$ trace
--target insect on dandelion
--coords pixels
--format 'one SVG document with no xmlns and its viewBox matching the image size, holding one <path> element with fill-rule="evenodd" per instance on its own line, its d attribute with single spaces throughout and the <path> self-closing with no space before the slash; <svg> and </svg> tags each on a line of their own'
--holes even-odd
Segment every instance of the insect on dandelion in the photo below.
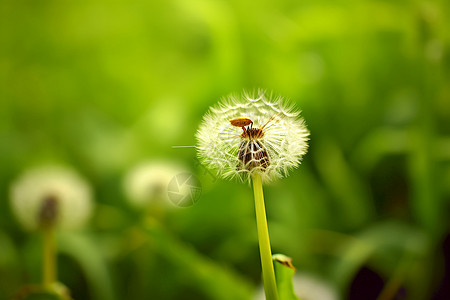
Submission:
<svg viewBox="0 0 450 300">
<path fill-rule="evenodd" d="M 302 118 L 299 118 L 299 112 L 287 105 L 281 98 L 269 99 L 262 91 L 254 97 L 244 93 L 242 97 L 230 96 L 217 106 L 212 108 L 205 116 L 197 134 L 199 155 L 200 160 L 208 167 L 217 171 L 220 176 L 226 178 L 238 178 L 242 180 L 250 180 L 254 174 L 260 174 L 265 183 L 287 175 L 290 169 L 297 167 L 300 163 L 302 156 L 307 152 L 308 131 Z"/>
<path fill-rule="evenodd" d="M 281 98 L 270 99 L 264 92 L 259 91 L 255 97 L 244 92 L 242 97 L 230 96 L 211 109 L 205 116 L 197 134 L 198 146 L 198 155 L 203 164 L 217 172 L 222 178 L 238 178 L 244 181 L 252 181 L 254 191 L 257 227 L 263 277 L 266 299 L 273 300 L 278 298 L 270 245 L 264 201 L 262 183 L 286 176 L 290 169 L 297 167 L 307 150 L 309 132 L 299 114 L 292 106 L 288 106 Z"/>
</svg>

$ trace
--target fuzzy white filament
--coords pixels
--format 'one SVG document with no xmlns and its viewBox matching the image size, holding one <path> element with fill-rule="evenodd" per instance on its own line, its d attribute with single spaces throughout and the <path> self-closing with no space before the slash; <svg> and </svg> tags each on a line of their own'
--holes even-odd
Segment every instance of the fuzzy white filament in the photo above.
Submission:
<svg viewBox="0 0 450 300">
<path fill-rule="evenodd" d="M 208 167 L 217 171 L 219 175 L 225 178 L 232 178 L 236 177 L 242 180 L 248 180 L 256 173 L 261 174 L 263 181 L 267 182 L 287 175 L 289 170 L 298 166 L 308 147 L 307 143 L 309 134 L 302 118 L 299 117 L 299 111 L 295 111 L 292 107 L 286 106 L 281 98 L 270 99 L 263 91 L 254 96 L 244 93 L 241 97 L 229 96 L 206 114 L 197 133 L 198 147 L 198 155 L 202 163 Z M 239 118 L 252 120 L 252 124 L 240 127 L 233 125 L 231 121 Z"/>
</svg>

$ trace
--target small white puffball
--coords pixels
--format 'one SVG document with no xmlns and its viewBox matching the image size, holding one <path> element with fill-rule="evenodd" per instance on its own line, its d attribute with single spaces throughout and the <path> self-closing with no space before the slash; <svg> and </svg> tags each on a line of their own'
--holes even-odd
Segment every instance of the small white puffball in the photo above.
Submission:
<svg viewBox="0 0 450 300">
<path fill-rule="evenodd" d="M 168 186 L 170 181 L 177 175 L 183 172 L 186 172 L 184 168 L 174 163 L 160 160 L 142 162 L 131 169 L 126 175 L 124 181 L 124 188 L 127 199 L 135 208 L 144 208 L 153 203 L 163 203 L 168 204 Z"/>
<path fill-rule="evenodd" d="M 35 168 L 26 171 L 13 182 L 10 189 L 10 200 L 12 211 L 22 226 L 27 230 L 36 230 L 44 226 L 49 225 L 63 229 L 72 229 L 83 225 L 91 215 L 92 211 L 92 196 L 90 187 L 76 172 L 71 169 L 60 166 L 43 166 Z"/>
</svg>

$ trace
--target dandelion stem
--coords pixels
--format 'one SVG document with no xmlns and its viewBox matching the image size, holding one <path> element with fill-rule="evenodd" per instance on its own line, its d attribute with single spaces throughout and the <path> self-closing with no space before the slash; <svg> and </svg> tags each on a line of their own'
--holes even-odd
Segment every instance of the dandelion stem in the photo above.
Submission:
<svg viewBox="0 0 450 300">
<path fill-rule="evenodd" d="M 255 201 L 255 206 L 257 223 L 257 227 L 259 244 L 261 260 L 263 281 L 265 290 L 266 300 L 277 300 L 278 296 L 271 250 L 267 222 L 264 200 L 261 175 L 256 173 L 253 177 L 253 185 Z"/>
<path fill-rule="evenodd" d="M 43 286 L 48 287 L 52 285 L 56 280 L 56 255 L 55 253 L 56 249 L 56 245 L 55 234 L 53 226 L 45 226 L 43 229 Z"/>
</svg>

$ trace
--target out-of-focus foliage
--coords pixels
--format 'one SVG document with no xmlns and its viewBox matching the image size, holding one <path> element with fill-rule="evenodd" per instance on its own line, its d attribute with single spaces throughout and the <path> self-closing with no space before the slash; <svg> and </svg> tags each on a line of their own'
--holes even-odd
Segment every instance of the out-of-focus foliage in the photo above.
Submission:
<svg viewBox="0 0 450 300">
<path fill-rule="evenodd" d="M 322 278 L 345 299 L 360 289 L 369 293 L 377 285 L 370 280 L 358 287 L 358 275 L 368 270 L 382 283 L 373 294 L 351 299 L 374 299 L 381 290 L 383 299 L 435 299 L 448 296 L 448 283 L 443 283 L 445 269 L 442 245 L 449 232 L 450 204 L 450 5 L 448 1 L 240 1 L 173 0 L 139 1 L 5 1 L 0 4 L 0 299 L 8 299 L 24 285 L 41 281 L 41 241 L 39 235 L 23 232 L 12 215 L 9 200 L 10 185 L 24 170 L 47 162 L 73 166 L 90 183 L 95 193 L 96 211 L 89 225 L 82 232 L 59 232 L 59 280 L 71 289 L 74 299 L 97 300 L 138 299 L 253 299 L 260 284 L 260 270 L 251 187 L 235 182 L 217 180 L 197 163 L 195 148 L 171 148 L 176 145 L 194 145 L 196 128 L 208 107 L 230 92 L 263 87 L 289 98 L 301 108 L 311 134 L 310 149 L 299 169 L 283 180 L 264 188 L 273 250 L 293 257 L 296 268 Z M 203 190 L 198 203 L 190 208 L 172 209 L 156 204 L 143 213 L 128 203 L 122 187 L 126 173 L 142 161 L 163 159 L 186 165 L 200 180 Z"/>
</svg>

